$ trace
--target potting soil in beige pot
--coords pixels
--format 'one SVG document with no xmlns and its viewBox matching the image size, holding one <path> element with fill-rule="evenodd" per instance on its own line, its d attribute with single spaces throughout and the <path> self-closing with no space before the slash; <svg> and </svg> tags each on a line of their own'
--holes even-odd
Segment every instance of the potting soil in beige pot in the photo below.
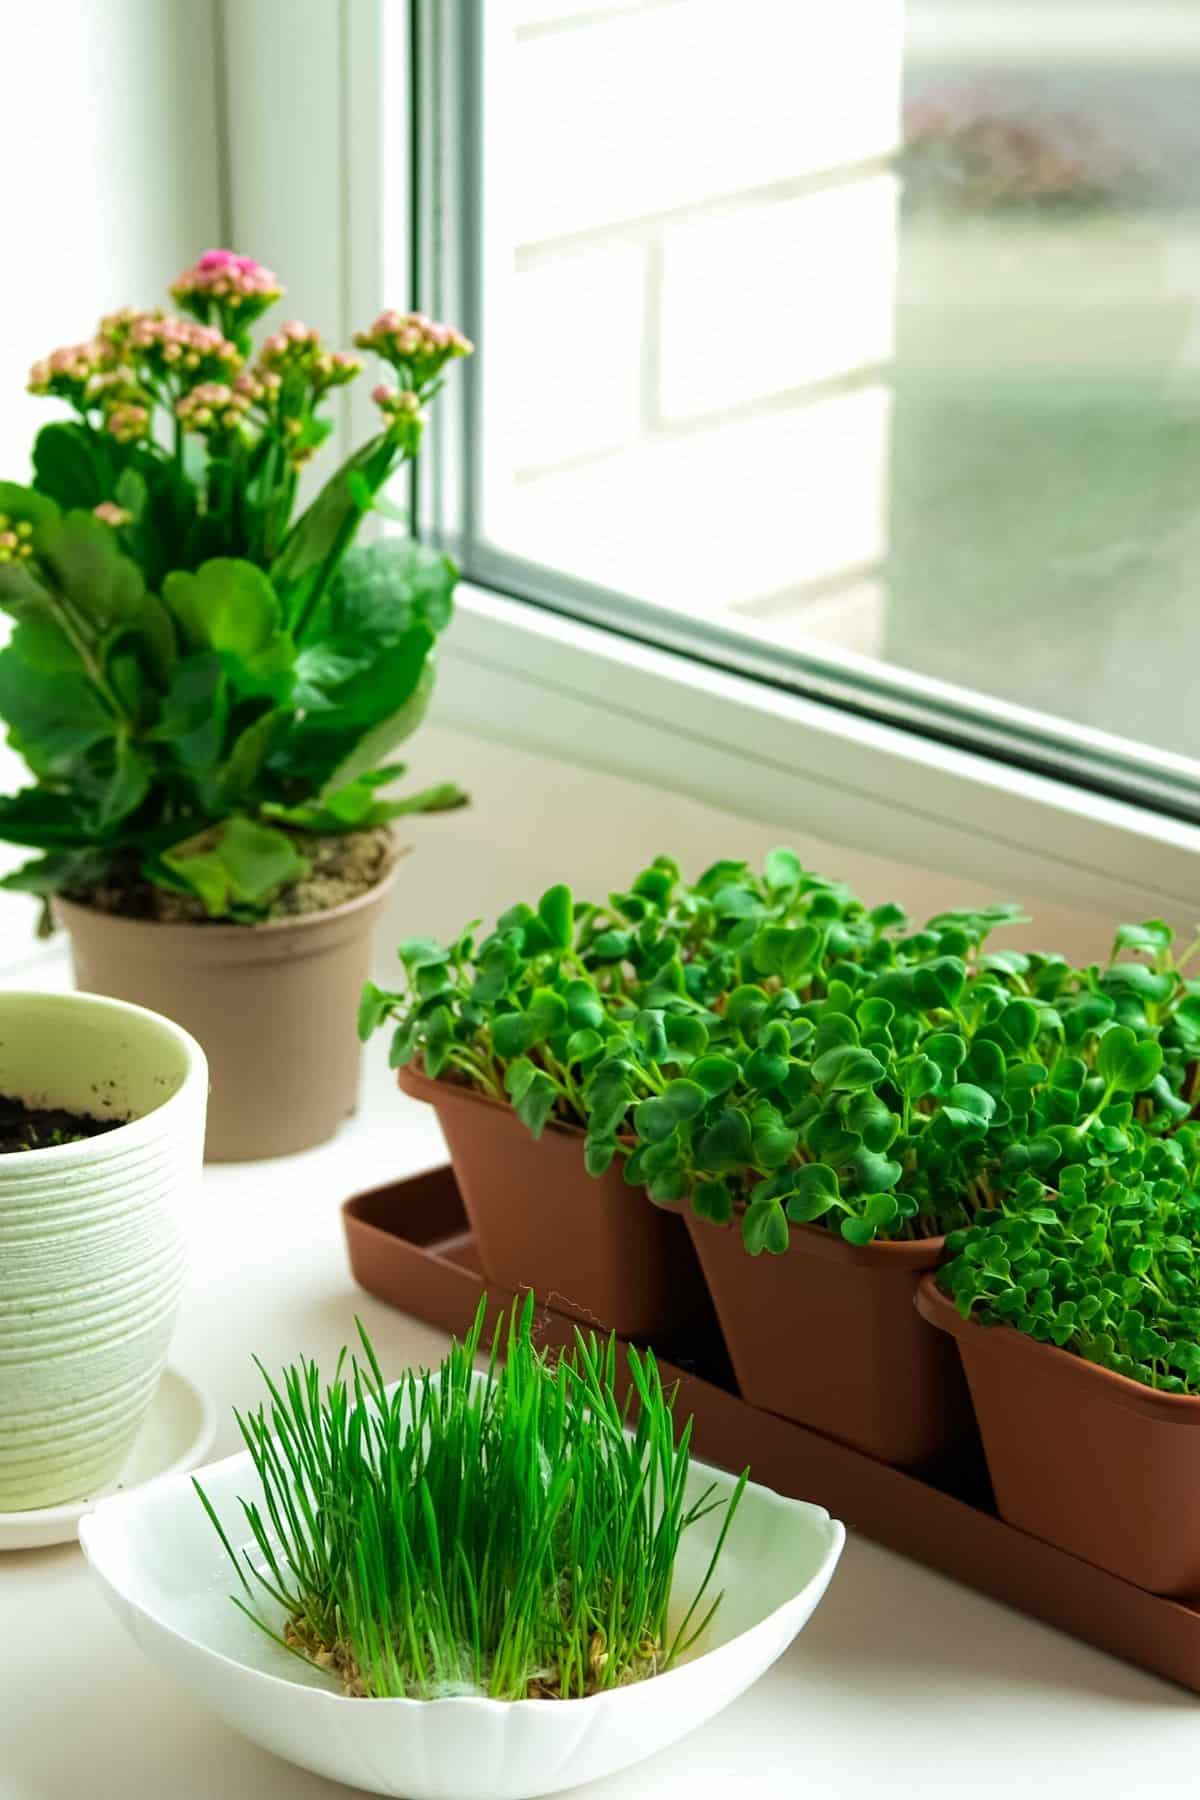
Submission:
<svg viewBox="0 0 1200 1800">
<path fill-rule="evenodd" d="M 636 1339 L 667 1337 L 705 1309 L 703 1282 L 681 1218 L 650 1203 L 643 1190 L 625 1184 L 619 1159 L 598 1179 L 584 1168 L 584 1132 L 551 1122 L 535 1140 L 511 1108 L 461 1084 L 431 1079 L 411 1065 L 398 1071 L 401 1090 L 433 1105 L 444 1134 L 485 1275 L 509 1289 L 531 1288 L 537 1298 L 593 1327 Z"/>
<path fill-rule="evenodd" d="M 0 993 L 0 1513 L 32 1509 L 86 1497 L 116 1478 L 157 1388 L 174 1327 L 186 1258 L 176 1213 L 194 1202 L 200 1176 L 208 1081 L 204 1054 L 190 1036 L 165 1018 L 95 995 Z"/>
<path fill-rule="evenodd" d="M 356 999 L 369 970 L 372 929 L 384 908 L 396 874 L 394 863 L 366 893 L 326 909 L 249 924 L 197 922 L 172 923 L 124 916 L 59 898 L 55 910 L 70 933 L 77 986 L 157 1010 L 180 1023 L 204 1047 L 212 1074 L 206 1157 L 213 1161 L 250 1160 L 303 1150 L 327 1140 L 357 1104 L 361 1052 L 355 1025 Z"/>
<path fill-rule="evenodd" d="M 971 1433 L 970 1408 L 961 1370 L 945 1339 L 919 1316 L 913 1303 L 922 1274 L 937 1267 L 943 1256 L 944 1238 L 851 1245 L 837 1233 L 815 1226 L 791 1226 L 788 1252 L 751 1256 L 744 1247 L 740 1225 L 715 1225 L 687 1210 L 687 1223 L 714 1303 L 742 1397 L 752 1405 L 798 1422 L 898 1466 L 920 1466 L 952 1448 Z"/>
</svg>

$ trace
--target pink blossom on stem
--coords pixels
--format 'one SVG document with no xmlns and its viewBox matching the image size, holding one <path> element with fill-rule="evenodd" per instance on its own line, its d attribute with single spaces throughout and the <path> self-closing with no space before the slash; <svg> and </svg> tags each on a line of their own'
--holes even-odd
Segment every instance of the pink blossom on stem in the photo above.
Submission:
<svg viewBox="0 0 1200 1800">
<path fill-rule="evenodd" d="M 380 408 L 390 434 L 401 443 L 407 455 L 415 455 L 419 446 L 425 423 L 425 416 L 422 411 L 420 394 L 411 389 L 400 390 L 381 384 L 373 391 L 372 398 Z"/>
<path fill-rule="evenodd" d="M 148 435 L 150 420 L 150 411 L 147 406 L 132 402 L 123 401 L 108 410 L 105 415 L 105 429 L 119 442 L 133 442 Z"/>
<path fill-rule="evenodd" d="M 322 341 L 319 333 L 298 321 L 290 321 L 265 339 L 261 348 L 257 370 L 264 380 L 273 374 L 278 384 L 287 372 L 299 372 L 317 396 L 332 387 L 343 385 L 359 374 L 362 368 L 361 359 L 349 353 L 329 351 Z"/>
<path fill-rule="evenodd" d="M 420 313 L 401 314 L 391 309 L 381 313 L 369 328 L 354 335 L 357 347 L 373 350 L 405 376 L 419 389 L 423 389 L 450 359 L 470 355 L 474 348 L 470 340 L 454 328 L 435 321 Z"/>
<path fill-rule="evenodd" d="M 88 383 L 103 367 L 106 347 L 100 339 L 93 339 L 88 342 L 60 347 L 33 364 L 28 377 L 28 392 L 41 395 L 53 394 L 76 401 L 80 399 Z"/>
<path fill-rule="evenodd" d="M 183 301 L 202 297 L 225 302 L 236 306 L 252 302 L 257 313 L 283 296 L 284 289 L 274 273 L 256 260 L 224 249 L 213 249 L 203 253 L 192 266 L 182 272 L 171 286 L 170 292 L 176 300 Z"/>
<path fill-rule="evenodd" d="M 176 370 L 192 375 L 198 373 L 216 375 L 232 374 L 241 364 L 242 358 L 235 345 L 217 328 L 186 319 L 158 314 L 144 314 L 129 322 L 125 336 L 125 349 L 144 358 L 159 371 Z"/>
<path fill-rule="evenodd" d="M 224 383 L 204 381 L 177 400 L 175 412 L 184 430 L 203 434 L 235 432 L 241 427 L 252 402 L 249 396 Z"/>
</svg>

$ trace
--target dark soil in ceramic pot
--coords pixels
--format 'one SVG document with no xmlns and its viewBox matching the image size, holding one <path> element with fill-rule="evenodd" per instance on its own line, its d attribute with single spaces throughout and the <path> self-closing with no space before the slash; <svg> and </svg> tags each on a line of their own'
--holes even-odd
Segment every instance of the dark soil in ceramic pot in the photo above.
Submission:
<svg viewBox="0 0 1200 1800">
<path fill-rule="evenodd" d="M 945 1340 L 918 1315 L 913 1302 L 922 1274 L 937 1267 L 944 1251 L 944 1238 L 853 1246 L 834 1233 L 815 1226 L 792 1226 L 790 1250 L 781 1255 L 747 1254 L 739 1225 L 717 1226 L 688 1212 L 687 1222 L 717 1312 L 742 1397 L 752 1405 L 801 1423 L 893 1465 L 911 1467 L 928 1464 L 970 1441 L 973 1433 L 969 1400 L 959 1364 Z"/>
<path fill-rule="evenodd" d="M 397 871 L 393 862 L 375 884 L 357 897 L 325 908 L 248 925 L 132 918 L 62 899 L 55 902 L 59 919 L 70 933 L 77 988 L 132 1002 L 172 1018 L 198 1040 L 208 1056 L 211 1078 L 206 1148 L 207 1161 L 251 1160 L 304 1150 L 327 1140 L 357 1105 L 361 1053 L 356 1030 L 356 999 L 369 972 L 372 928 L 384 908 Z"/>
<path fill-rule="evenodd" d="M 82 1141 L 115 1129 L 127 1121 L 119 1117 L 102 1118 L 57 1107 L 31 1106 L 21 1099 L 0 1094 L 0 1154 L 15 1154 Z"/>
<path fill-rule="evenodd" d="M 1002 1519 L 1151 1593 L 1179 1598 L 1200 1596 L 1200 1397 L 1163 1393 L 1008 1327 L 964 1320 L 953 1302 L 929 1277 L 921 1282 L 917 1303 L 923 1316 L 957 1343 L 973 1401 L 998 1510 Z"/>
<path fill-rule="evenodd" d="M 651 1204 L 643 1190 L 628 1187 L 616 1163 L 599 1179 L 589 1176 L 584 1165 L 582 1131 L 551 1122 L 536 1141 L 509 1107 L 469 1088 L 444 1080 L 432 1080 L 414 1066 L 399 1071 L 401 1090 L 434 1106 L 447 1144 L 486 1276 L 511 1289 L 531 1288 L 538 1298 L 591 1326 L 641 1340 L 670 1336 L 707 1309 L 703 1281 L 681 1217 Z"/>
</svg>

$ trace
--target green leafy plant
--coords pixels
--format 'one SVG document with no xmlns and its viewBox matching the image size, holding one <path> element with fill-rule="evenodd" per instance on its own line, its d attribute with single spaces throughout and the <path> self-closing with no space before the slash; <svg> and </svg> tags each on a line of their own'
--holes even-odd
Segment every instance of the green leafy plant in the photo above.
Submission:
<svg viewBox="0 0 1200 1800">
<path fill-rule="evenodd" d="M 207 1494 L 194 1484 L 243 1586 L 234 1603 L 267 1633 L 310 1662 L 335 1673 L 352 1695 L 432 1698 L 451 1693 L 482 1693 L 494 1698 L 581 1697 L 664 1671 L 702 1634 L 720 1601 L 705 1601 L 745 1483 L 744 1474 L 729 1499 L 705 1577 L 685 1604 L 672 1594 L 675 1564 L 683 1532 L 721 1504 L 710 1489 L 688 1502 L 690 1421 L 676 1437 L 672 1408 L 652 1353 L 625 1352 L 638 1418 L 617 1397 L 617 1346 L 577 1333 L 574 1349 L 555 1362 L 533 1345 L 533 1298 L 529 1295 L 494 1341 L 486 1376 L 474 1371 L 487 1309 L 483 1301 L 467 1339 L 454 1345 L 438 1373 L 410 1372 L 390 1394 L 362 1325 L 363 1364 L 344 1355 L 324 1392 L 317 1367 L 304 1361 L 268 1383 L 269 1405 L 238 1419 L 264 1498 L 241 1503 L 253 1542 L 238 1555 Z"/>
<path fill-rule="evenodd" d="M 1178 1088 L 1194 1086 L 1194 1070 L 1179 1059 L 1169 1067 L 1158 1036 L 1173 1018 L 1120 1023 L 1108 986 L 1120 986 L 1129 964 L 1083 976 L 1069 970 L 1054 1004 L 1019 991 L 1062 976 L 1055 959 L 940 956 L 871 973 L 843 968 L 820 1002 L 803 1001 L 789 989 L 738 988 L 726 999 L 720 1026 L 688 1078 L 633 1113 L 640 1144 L 625 1166 L 628 1180 L 647 1180 L 652 1199 L 690 1198 L 700 1215 L 724 1223 L 740 1212 L 748 1250 L 786 1251 L 790 1225 L 826 1220 L 856 1245 L 884 1237 L 932 1236 L 965 1224 L 1026 1169 L 1051 1175 L 1079 1160 L 1105 1163 L 1126 1153 L 1131 1130 L 1166 1134 L 1190 1111 Z"/>
<path fill-rule="evenodd" d="M 773 851 L 761 880 L 744 863 L 718 862 L 689 888 L 672 858 L 660 857 L 605 903 L 577 902 L 564 884 L 548 889 L 535 906 L 516 903 L 478 940 L 476 920 L 450 945 L 419 937 L 398 946 L 406 984 L 397 992 L 366 985 L 358 1021 L 363 1039 L 392 1020 L 391 1065 L 402 1068 L 419 1056 L 428 1075 L 460 1080 L 499 1100 L 507 1098 L 536 1137 L 551 1118 L 588 1128 L 587 1166 L 599 1175 L 631 1138 L 630 1110 L 639 1100 L 661 1094 L 669 1080 L 690 1064 L 706 1040 L 705 1018 L 737 975 L 755 934 L 766 923 L 812 913 L 823 921 L 817 938 L 849 953 L 852 943 L 868 951 L 882 929 L 846 890 L 804 871 L 791 851 Z"/>
<path fill-rule="evenodd" d="M 793 851 L 777 849 L 760 877 L 743 862 L 721 861 L 689 886 L 672 860 L 662 856 L 604 904 L 576 903 L 565 886 L 507 912 L 478 944 L 472 927 L 451 946 L 415 939 L 399 946 L 408 985 L 398 994 L 367 986 L 359 1016 L 363 1036 L 392 1018 L 394 1066 L 420 1057 L 428 1075 L 465 1081 L 498 1100 L 507 1097 L 535 1136 L 552 1117 L 584 1128 L 587 1168 L 597 1176 L 621 1156 L 625 1178 L 661 1205 L 689 1202 L 701 1216 L 723 1224 L 739 1218 L 749 1251 L 785 1252 L 792 1224 L 827 1224 L 858 1245 L 880 1237 L 931 1237 L 963 1226 L 1031 1169 L 1049 1178 L 1076 1160 L 1120 1157 L 1131 1125 L 1161 1137 L 1190 1115 L 1200 1084 L 1200 986 L 1185 976 L 1198 945 L 1175 958 L 1170 930 L 1162 921 L 1120 927 L 1109 963 L 1078 969 L 1059 955 L 992 948 L 991 932 L 1024 917 L 1010 904 L 941 913 L 916 930 L 894 903 L 869 909 L 848 889 L 805 871 Z"/>
<path fill-rule="evenodd" d="M 56 351 L 33 368 L 30 389 L 66 401 L 75 417 L 45 426 L 35 442 L 33 486 L 0 483 L 0 606 L 16 623 L 0 659 L 0 713 L 36 784 L 0 801 L 0 837 L 42 852 L 6 884 L 42 894 L 138 880 L 196 897 L 212 917 L 253 918 L 308 868 L 299 834 L 368 830 L 405 813 L 448 809 L 465 798 L 449 783 L 397 800 L 378 791 L 404 769 L 388 758 L 421 721 L 433 685 L 435 641 L 449 620 L 457 571 L 447 558 L 403 536 L 353 548 L 356 532 L 395 470 L 418 453 L 427 404 L 441 388 L 446 365 L 472 348 L 460 334 L 417 315 L 382 314 L 356 341 L 388 362 L 402 385 L 375 389 L 382 425 L 295 518 L 298 474 L 330 432 L 329 397 L 362 371 L 361 357 L 328 351 L 316 333 L 294 322 L 266 338 L 253 361 L 249 325 L 283 292 L 269 270 L 226 252 L 209 252 L 172 287 L 191 319 L 127 309 L 102 321 L 93 340 Z"/>
<path fill-rule="evenodd" d="M 1055 1188 L 1029 1174 L 998 1207 L 981 1212 L 971 1228 L 951 1234 L 946 1243 L 952 1257 L 937 1277 L 962 1314 L 986 1324 L 1009 1324 L 1037 1340 L 1072 1352 L 1148 1386 L 1171 1392 L 1200 1393 L 1200 1131 L 1189 1124 L 1167 1140 L 1134 1131 L 1126 1152 L 1113 1164 L 1076 1161 L 1063 1168 Z"/>
</svg>

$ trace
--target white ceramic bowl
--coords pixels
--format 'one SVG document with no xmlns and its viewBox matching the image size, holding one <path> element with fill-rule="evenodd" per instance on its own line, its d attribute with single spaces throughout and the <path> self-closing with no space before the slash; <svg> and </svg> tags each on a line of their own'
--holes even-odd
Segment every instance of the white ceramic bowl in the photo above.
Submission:
<svg viewBox="0 0 1200 1800">
<path fill-rule="evenodd" d="M 196 1042 L 172 1022 L 137 1007 L 94 995 L 0 992 L 0 1093 L 27 1103 L 131 1121 L 97 1137 L 0 1157 L 0 1513 L 44 1507 L 88 1495 L 113 1481 L 127 1456 L 158 1385 L 173 1331 L 186 1260 L 176 1212 L 193 1198 L 200 1179 L 208 1079 L 205 1058 Z"/>
<path fill-rule="evenodd" d="M 750 1686 L 790 1645 L 826 1591 L 844 1543 L 844 1528 L 822 1509 L 749 1484 L 725 1546 L 719 1583 L 726 1595 L 705 1637 L 676 1668 L 653 1679 L 584 1700 L 504 1702 L 463 1696 L 431 1701 L 347 1698 L 266 1637 L 233 1606 L 234 1573 L 187 1477 L 168 1477 L 136 1494 L 104 1501 L 79 1527 L 84 1553 L 137 1644 L 232 1727 L 281 1757 L 335 1780 L 406 1800 L 525 1800 L 601 1777 L 660 1751 L 715 1715 Z M 235 1547 L 251 1543 L 236 1497 L 261 1498 L 249 1457 L 241 1453 L 199 1474 Z M 714 1513 L 684 1534 L 675 1586 L 685 1605 L 702 1577 L 720 1524 Z M 695 1464 L 689 1478 L 693 1495 L 713 1481 L 726 1494 L 735 1486 L 730 1475 Z"/>
</svg>

